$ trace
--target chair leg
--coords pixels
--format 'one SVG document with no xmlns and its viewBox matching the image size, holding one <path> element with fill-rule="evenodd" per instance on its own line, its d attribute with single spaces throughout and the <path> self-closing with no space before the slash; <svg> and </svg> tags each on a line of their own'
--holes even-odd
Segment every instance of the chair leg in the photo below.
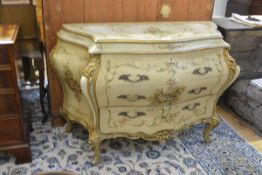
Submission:
<svg viewBox="0 0 262 175">
<path fill-rule="evenodd" d="M 41 59 L 39 59 L 36 61 L 38 65 L 39 71 L 39 87 L 40 99 L 41 109 L 43 114 L 42 123 L 45 123 L 47 121 L 48 117 L 46 110 L 45 112 L 44 102 L 45 90 L 44 83 L 45 79 L 44 72 L 44 63 L 43 58 Z"/>
<path fill-rule="evenodd" d="M 29 115 L 27 117 L 29 118 L 27 119 L 28 127 L 29 131 L 32 132 L 34 131 L 32 121 L 32 115 L 31 110 L 30 113 L 29 111 L 27 115 Z"/>
<path fill-rule="evenodd" d="M 23 66 L 24 78 L 25 82 L 29 80 L 31 68 L 30 63 L 30 58 L 25 56 L 23 56 L 22 58 L 21 56 Z"/>
</svg>

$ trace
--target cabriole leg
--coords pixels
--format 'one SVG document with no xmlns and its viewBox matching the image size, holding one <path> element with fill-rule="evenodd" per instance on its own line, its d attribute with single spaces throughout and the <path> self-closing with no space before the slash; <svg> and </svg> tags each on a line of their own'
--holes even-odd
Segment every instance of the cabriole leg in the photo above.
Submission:
<svg viewBox="0 0 262 175">
<path fill-rule="evenodd" d="M 69 120 L 67 115 L 62 108 L 60 108 L 60 112 L 63 117 L 66 121 L 66 124 L 64 128 L 66 128 L 64 130 L 66 131 L 64 132 L 71 133 L 72 131 L 72 122 Z"/>
<path fill-rule="evenodd" d="M 207 121 L 206 126 L 203 132 L 203 136 L 206 143 L 210 142 L 211 141 L 210 139 L 210 135 L 211 131 L 213 131 L 215 127 L 219 124 L 219 119 L 217 115 L 213 116 L 210 120 L 209 118 L 209 121 Z"/>
<path fill-rule="evenodd" d="M 67 121 L 65 128 L 65 132 L 70 133 L 72 132 L 72 122 L 69 121 L 69 120 L 65 120 Z"/>
<path fill-rule="evenodd" d="M 96 135 L 97 134 L 90 134 L 90 136 L 88 141 L 89 145 L 90 143 L 93 149 L 94 155 L 94 157 L 92 163 L 95 164 L 99 163 L 100 161 L 100 145 L 101 141 L 100 140 Z"/>
</svg>

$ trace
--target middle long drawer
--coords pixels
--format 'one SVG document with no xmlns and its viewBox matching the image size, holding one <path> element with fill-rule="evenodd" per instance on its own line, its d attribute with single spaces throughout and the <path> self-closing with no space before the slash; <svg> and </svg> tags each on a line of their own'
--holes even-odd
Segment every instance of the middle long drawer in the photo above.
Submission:
<svg viewBox="0 0 262 175">
<path fill-rule="evenodd" d="M 105 95 L 100 97 L 99 103 L 100 107 L 104 107 L 108 106 L 115 107 L 144 106 L 151 106 L 178 103 L 208 95 L 212 95 L 217 94 L 220 89 L 223 85 L 227 77 L 225 76 L 220 77 L 215 77 L 196 80 L 188 79 L 184 77 L 177 77 L 177 81 L 174 82 L 170 81 L 166 82 L 166 84 L 159 83 L 158 81 L 146 82 L 138 84 L 127 83 L 117 84 L 113 84 L 104 90 Z"/>
</svg>

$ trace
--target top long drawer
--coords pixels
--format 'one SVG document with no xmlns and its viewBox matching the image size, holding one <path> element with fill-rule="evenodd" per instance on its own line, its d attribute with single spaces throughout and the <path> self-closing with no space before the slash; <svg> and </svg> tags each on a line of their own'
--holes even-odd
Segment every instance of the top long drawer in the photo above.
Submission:
<svg viewBox="0 0 262 175">
<path fill-rule="evenodd" d="M 9 65 L 10 63 L 9 57 L 10 57 L 8 52 L 8 48 L 4 46 L 0 46 L 0 65 Z"/>
<path fill-rule="evenodd" d="M 224 59 L 223 49 L 210 49 L 206 50 L 203 50 L 177 54 L 153 55 L 127 54 L 115 54 L 102 55 L 100 71 L 97 78 L 96 91 L 98 103 L 100 107 L 113 106 L 139 106 L 158 105 L 162 103 L 174 103 L 210 94 L 216 94 L 226 81 L 228 73 L 227 65 Z"/>
</svg>

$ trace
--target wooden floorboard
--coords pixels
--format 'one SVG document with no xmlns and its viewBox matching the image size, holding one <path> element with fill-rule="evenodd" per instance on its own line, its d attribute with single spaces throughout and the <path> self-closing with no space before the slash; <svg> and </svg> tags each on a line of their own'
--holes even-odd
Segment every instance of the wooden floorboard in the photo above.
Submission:
<svg viewBox="0 0 262 175">
<path fill-rule="evenodd" d="M 238 117 L 235 113 L 228 108 L 224 106 L 218 106 L 218 114 L 228 123 L 246 140 L 253 146 L 261 153 L 262 153 L 262 138 L 254 128 L 246 122 Z"/>
</svg>

